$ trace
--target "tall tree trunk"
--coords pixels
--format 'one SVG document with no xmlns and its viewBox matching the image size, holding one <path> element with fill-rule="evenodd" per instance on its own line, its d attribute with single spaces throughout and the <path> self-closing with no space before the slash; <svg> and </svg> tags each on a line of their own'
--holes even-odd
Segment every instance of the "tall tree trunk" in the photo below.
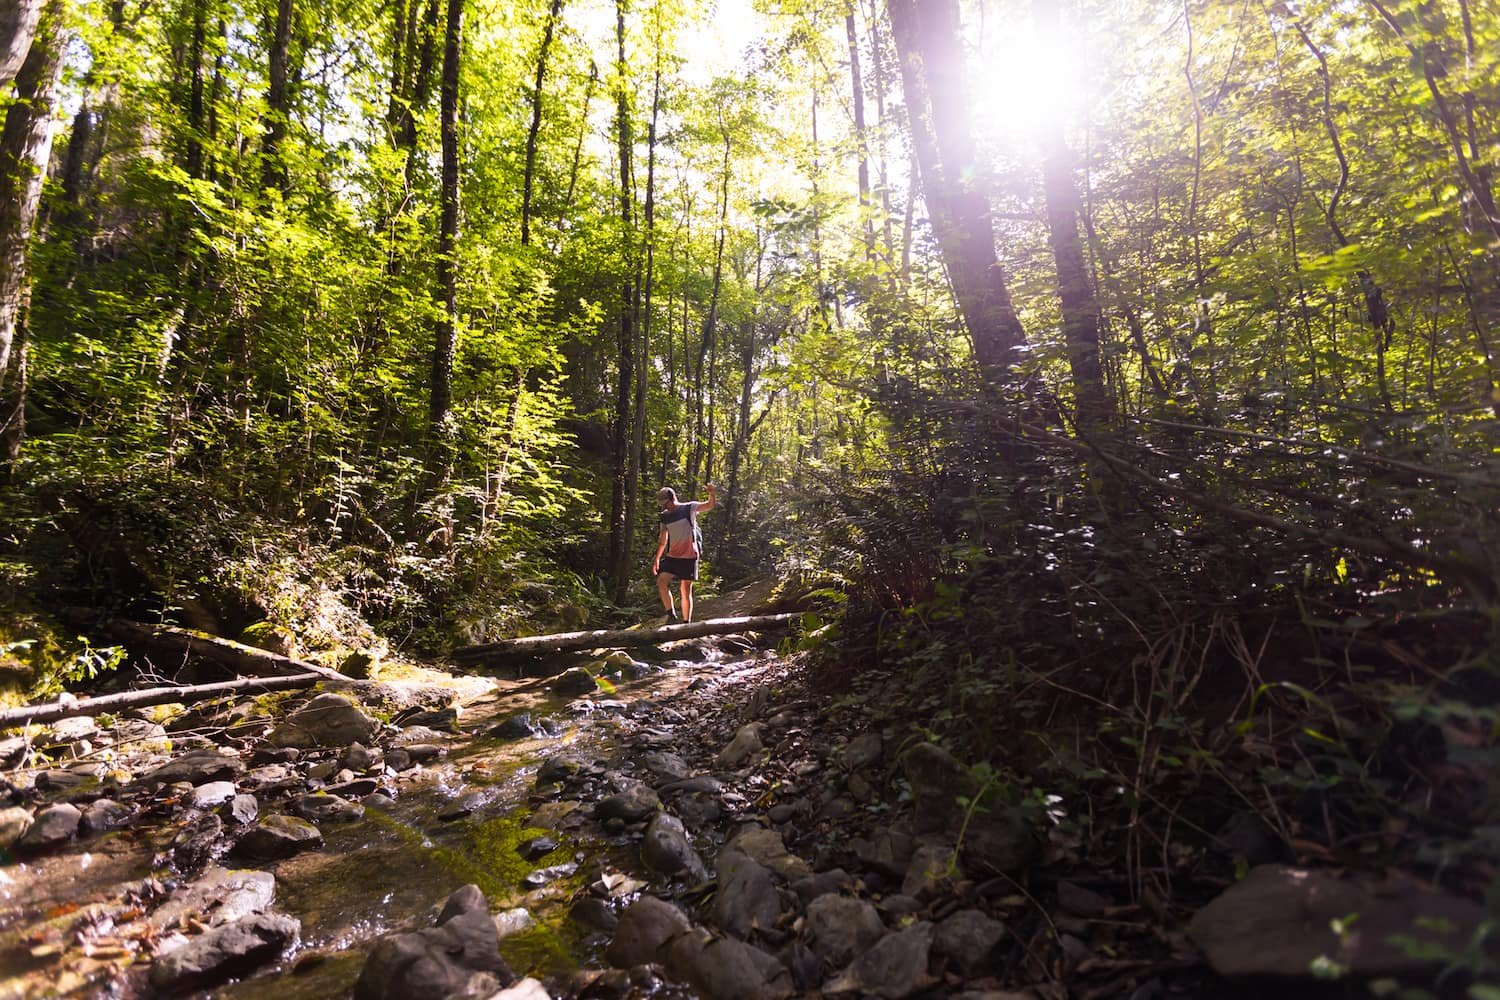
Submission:
<svg viewBox="0 0 1500 1000">
<path fill-rule="evenodd" d="M 430 425 L 433 443 L 442 468 L 446 469 L 449 459 L 448 429 L 452 400 L 452 380 L 456 340 L 458 267 L 456 257 L 460 202 L 460 162 L 458 115 L 464 0 L 447 0 L 447 18 L 444 39 L 440 95 L 441 201 L 436 280 L 440 316 L 435 325 L 430 384 Z"/>
<path fill-rule="evenodd" d="M 0 0 L 0 89 L 6 87 L 16 78 L 22 67 L 35 37 L 44 5 L 44 0 Z"/>
<path fill-rule="evenodd" d="M 523 174 L 523 195 L 520 225 L 520 238 L 522 246 L 529 245 L 535 165 L 538 139 L 542 121 L 545 74 L 549 52 L 556 26 L 560 18 L 564 0 L 551 0 L 551 4 L 544 26 L 541 42 L 539 47 L 532 100 L 532 113 L 526 141 Z"/>
<path fill-rule="evenodd" d="M 644 446 L 650 351 L 654 269 L 655 175 L 657 134 L 661 97 L 661 48 L 659 35 L 656 41 L 656 63 L 653 88 L 652 111 L 648 132 L 648 164 L 644 210 L 645 271 L 639 328 L 639 343 L 636 365 L 626 502 L 626 521 L 633 536 L 638 508 L 642 473 L 645 467 Z"/>
<path fill-rule="evenodd" d="M 882 230 L 884 250 L 887 268 L 894 268 L 894 246 L 892 222 L 893 217 L 890 184 L 888 173 L 886 91 L 885 61 L 880 32 L 880 11 L 879 0 L 870 0 L 869 24 L 872 62 L 874 71 L 878 145 L 879 154 L 878 169 L 882 208 Z"/>
<path fill-rule="evenodd" d="M 184 168 L 189 176 L 196 179 L 204 177 L 204 160 L 203 141 L 207 131 L 204 94 L 205 89 L 203 60 L 206 43 L 206 28 L 209 4 L 187 1 L 192 9 L 191 35 L 188 54 L 190 75 L 187 108 L 187 139 L 184 157 Z"/>
<path fill-rule="evenodd" d="M 705 424 L 705 396 L 709 385 L 706 368 L 707 359 L 716 336 L 722 279 L 729 199 L 732 143 L 727 124 L 721 117 L 723 145 L 719 215 L 715 244 L 715 260 L 711 283 L 709 307 L 704 319 L 698 348 L 693 388 L 694 396 L 694 438 L 689 462 L 688 487 L 689 493 L 696 493 L 709 432 Z"/>
<path fill-rule="evenodd" d="M 585 90 L 578 134 L 569 172 L 569 181 L 563 209 L 570 208 L 573 203 L 580 166 L 584 140 L 588 133 L 589 117 L 593 93 L 598 81 L 598 73 L 597 64 L 591 60 L 589 76 Z"/>
<path fill-rule="evenodd" d="M 293 0 L 278 0 L 269 53 L 268 84 L 262 146 L 262 188 L 285 190 L 288 180 L 287 170 L 281 156 L 281 147 L 287 133 L 288 121 L 288 86 L 293 15 Z"/>
<path fill-rule="evenodd" d="M 857 167 L 858 195 L 865 242 L 865 255 L 867 260 L 873 260 L 875 242 L 870 193 L 869 151 L 865 120 L 864 93 L 855 14 L 856 6 L 852 3 L 844 20 L 849 50 L 853 117 L 858 154 Z"/>
<path fill-rule="evenodd" d="M 1007 382 L 1016 360 L 1016 350 L 1024 344 L 1024 330 L 1012 303 L 1006 279 L 996 255 L 991 213 L 986 194 L 975 182 L 976 155 L 967 117 L 968 101 L 962 81 L 963 67 L 958 0 L 889 0 L 888 9 L 900 63 L 913 147 L 930 216 L 950 278 L 961 315 L 973 341 L 976 360 L 987 383 Z"/>
<path fill-rule="evenodd" d="M 1094 287 L 1086 263 L 1079 231 L 1081 203 L 1075 180 L 1076 162 L 1066 143 L 1061 120 L 1053 116 L 1044 137 L 1043 177 L 1049 236 L 1057 271 L 1063 331 L 1074 387 L 1078 428 L 1086 433 L 1103 431 L 1112 416 L 1112 406 L 1103 378 L 1100 360 L 1101 314 Z M 1044 32 L 1061 33 L 1055 0 L 1036 0 L 1033 7 L 1038 24 Z"/>
<path fill-rule="evenodd" d="M 633 255 L 632 133 L 629 115 L 628 70 L 625 53 L 626 0 L 616 0 L 617 79 L 616 84 L 616 125 L 620 180 L 619 194 L 622 242 L 625 252 L 625 276 L 622 281 L 619 321 L 617 331 L 617 384 L 612 438 L 613 460 L 610 524 L 609 559 L 612 592 L 617 602 L 623 602 L 628 588 L 632 526 L 627 519 L 626 500 L 628 491 L 630 414 L 634 374 L 636 287 L 630 261 Z"/>
<path fill-rule="evenodd" d="M 66 33 L 67 0 L 49 0 L 36 25 L 36 33 L 15 80 L 15 98 L 5 113 L 5 129 L 0 135 L 0 391 L 11 381 L 20 382 L 20 337 L 25 337 L 23 321 L 30 275 L 27 256 L 52 146 L 52 112 L 68 40 Z M 21 415 L 6 406 L 0 414 L 6 422 L 6 436 L 18 435 Z M 14 384 L 6 393 L 13 401 L 24 388 Z"/>
</svg>

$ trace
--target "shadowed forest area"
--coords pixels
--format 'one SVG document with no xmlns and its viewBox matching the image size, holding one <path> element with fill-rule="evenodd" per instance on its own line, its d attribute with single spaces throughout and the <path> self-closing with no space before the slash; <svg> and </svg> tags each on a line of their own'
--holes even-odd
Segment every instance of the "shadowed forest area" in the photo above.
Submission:
<svg viewBox="0 0 1500 1000">
<path fill-rule="evenodd" d="M 1500 207 L 1500 7 L 1492 0 L 719 0 L 0 0 L 0 703 L 11 706 L 243 679 L 247 688 L 180 694 L 178 707 L 0 723 L 0 949 L 0 995 L 255 995 L 259 962 L 290 996 L 490 996 L 525 974 L 539 996 L 1408 997 L 1500 998 Z M 333 904 L 249 908 L 265 953 L 184 975 L 170 957 L 220 925 L 171 895 L 230 850 L 266 863 L 266 817 L 311 787 L 293 822 L 321 827 L 356 797 L 382 818 L 355 850 L 443 851 L 444 870 L 393 903 L 435 935 L 506 897 L 542 927 L 507 938 L 445 985 L 391 986 L 373 939 L 410 928 L 371 902 L 365 925 L 324 925 Z M 588 660 L 573 709 L 553 702 L 581 660 L 499 665 L 474 652 L 517 637 L 662 624 L 652 567 L 662 485 L 697 500 L 713 482 L 697 588 L 710 616 L 796 612 Z M 116 860 L 154 839 L 111 906 L 174 918 L 105 946 L 78 858 L 85 834 L 114 830 Z M 542 759 L 537 785 L 591 809 L 529 805 L 552 846 L 520 848 L 521 814 L 495 797 Z M 525 707 L 524 739 L 561 739 L 583 757 L 478 754 Z M 411 775 L 443 767 L 486 790 L 462 813 Z M 47 914 L 23 913 L 29 877 L 59 887 Z M 552 873 L 520 897 L 517 852 Z M 377 869 L 317 875 L 354 889 Z M 181 771 L 182 751 L 234 760 Z"/>
</svg>

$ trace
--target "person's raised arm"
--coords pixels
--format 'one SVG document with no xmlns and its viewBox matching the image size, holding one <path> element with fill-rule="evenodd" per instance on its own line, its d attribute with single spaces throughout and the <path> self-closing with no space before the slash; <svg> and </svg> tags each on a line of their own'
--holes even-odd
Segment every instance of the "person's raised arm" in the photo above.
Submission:
<svg viewBox="0 0 1500 1000">
<path fill-rule="evenodd" d="M 708 495 L 708 500 L 697 502 L 697 513 L 701 514 L 706 513 L 714 509 L 717 504 L 717 490 L 715 485 L 711 482 L 706 484 L 706 488 Z"/>
</svg>

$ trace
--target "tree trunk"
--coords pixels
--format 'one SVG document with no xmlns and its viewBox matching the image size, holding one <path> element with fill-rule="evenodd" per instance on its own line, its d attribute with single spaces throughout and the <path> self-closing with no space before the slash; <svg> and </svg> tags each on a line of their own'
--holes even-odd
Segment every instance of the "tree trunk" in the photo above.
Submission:
<svg viewBox="0 0 1500 1000">
<path fill-rule="evenodd" d="M 429 421 L 433 442 L 444 468 L 449 460 L 448 427 L 452 402 L 452 378 L 456 340 L 458 267 L 456 258 L 460 202 L 460 158 L 458 124 L 458 110 L 464 0 L 447 0 L 447 18 L 444 39 L 440 101 L 441 173 L 441 202 L 438 250 L 436 265 L 436 289 L 441 316 L 435 325 L 431 372 Z"/>
<path fill-rule="evenodd" d="M 293 14 L 293 0 L 278 0 L 269 54 L 268 84 L 262 146 L 262 188 L 286 190 L 287 182 L 287 170 L 281 158 L 281 146 L 286 136 L 288 123 L 288 85 Z"/>
<path fill-rule="evenodd" d="M 975 183 L 976 155 L 966 113 L 968 101 L 962 79 L 964 65 L 957 0 L 889 0 L 888 9 L 901 68 L 913 146 L 928 210 L 964 323 L 972 338 L 976 360 L 987 383 L 1007 382 L 1016 360 L 1016 350 L 1024 344 L 1024 330 L 1010 298 L 1008 286 L 995 252 L 994 233 L 987 196 Z"/>
<path fill-rule="evenodd" d="M 310 688 L 328 679 L 318 673 L 301 673 L 287 676 L 242 678 L 232 681 L 199 685 L 158 687 L 122 692 L 104 696 L 9 709 L 0 711 L 0 729 L 33 724 L 42 724 L 66 718 L 116 713 L 123 709 L 175 703 L 192 704 L 226 695 L 245 693 L 252 694 Z"/>
<path fill-rule="evenodd" d="M 25 334 L 24 318 L 29 284 L 28 249 L 35 224 L 53 136 L 52 121 L 56 91 L 67 47 L 66 0 L 48 0 L 22 66 L 15 78 L 15 100 L 7 110 L 0 139 L 0 395 L 0 414 L 5 420 L 5 435 L 12 450 L 20 444 L 20 410 L 16 402 L 24 397 L 23 341 Z"/>
<path fill-rule="evenodd" d="M 1104 430 L 1112 414 L 1112 406 L 1103 378 L 1100 361 L 1101 314 L 1095 290 L 1088 271 L 1079 232 L 1081 205 L 1075 180 L 1076 163 L 1066 143 L 1060 118 L 1051 119 L 1044 138 L 1043 176 L 1049 239 L 1056 265 L 1063 331 L 1075 392 L 1077 425 L 1084 434 Z M 1041 29 L 1059 33 L 1059 20 L 1054 0 L 1037 0 L 1032 9 Z"/>
<path fill-rule="evenodd" d="M 858 152 L 857 169 L 858 195 L 864 235 L 866 260 L 873 260 L 875 242 L 870 193 L 869 153 L 864 110 L 864 94 L 855 13 L 855 7 L 851 5 L 845 19 L 846 34 L 849 48 L 853 119 Z"/>
<path fill-rule="evenodd" d="M 523 174 L 523 194 L 520 225 L 520 241 L 523 246 L 529 245 L 535 165 L 538 139 L 543 116 L 543 99 L 545 75 L 549 52 L 556 26 L 561 16 L 564 0 L 551 0 L 551 5 L 545 22 L 538 54 L 532 101 L 532 113 L 526 141 Z"/>
<path fill-rule="evenodd" d="M 697 361 L 693 388 L 694 394 L 694 439 L 689 464 L 687 488 L 690 494 L 696 493 L 699 476 L 702 471 L 708 430 L 705 423 L 705 394 L 708 390 L 706 362 L 716 335 L 723 269 L 724 251 L 727 229 L 731 158 L 731 140 L 727 125 L 721 120 L 723 144 L 719 218 L 715 246 L 715 257 L 708 310 L 704 320 L 697 353 Z"/>
<path fill-rule="evenodd" d="M 583 650 L 642 646 L 711 635 L 788 627 L 801 618 L 799 613 L 777 614 L 702 620 L 647 629 L 599 630 L 524 637 L 457 649 L 450 655 L 455 662 L 466 664 L 498 665 L 514 659 Z"/>
<path fill-rule="evenodd" d="M 7 87 L 17 77 L 33 43 L 44 6 L 44 0 L 0 0 L 0 89 Z"/>
<path fill-rule="evenodd" d="M 619 189 L 622 242 L 625 260 L 625 276 L 621 288 L 620 314 L 617 331 L 617 380 L 614 421 L 612 430 L 613 468 L 610 521 L 609 563 L 613 594 L 617 602 L 624 602 L 628 586 L 632 527 L 627 518 L 626 500 L 628 491 L 630 415 L 634 373 L 636 289 L 630 264 L 633 247 L 632 136 L 629 116 L 628 71 L 625 55 L 625 30 L 626 0 L 616 0 L 617 79 L 616 122 L 620 185 Z"/>
<path fill-rule="evenodd" d="M 593 93 L 598 81 L 597 64 L 591 60 L 589 77 L 586 85 L 578 133 L 569 173 L 569 179 L 564 209 L 570 208 L 573 203 L 580 166 L 583 144 L 588 132 L 589 117 Z"/>
<path fill-rule="evenodd" d="M 655 176 L 657 132 L 661 97 L 660 38 L 657 38 L 657 62 L 653 88 L 652 113 L 648 131 L 648 166 L 644 210 L 645 271 L 643 289 L 633 406 L 626 502 L 626 520 L 630 532 L 627 536 L 627 548 L 633 548 L 633 536 L 638 510 L 642 474 L 645 467 L 644 445 L 651 334 L 651 317 L 654 271 Z"/>
</svg>

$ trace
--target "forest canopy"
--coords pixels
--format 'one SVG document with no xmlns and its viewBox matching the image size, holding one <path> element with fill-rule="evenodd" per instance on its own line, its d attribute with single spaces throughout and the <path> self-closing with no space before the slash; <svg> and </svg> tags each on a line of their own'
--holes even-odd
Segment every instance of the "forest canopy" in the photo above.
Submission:
<svg viewBox="0 0 1500 1000">
<path fill-rule="evenodd" d="M 658 485 L 695 497 L 713 480 L 726 498 L 705 529 L 710 582 L 776 574 L 792 590 L 834 601 L 848 618 L 949 606 L 968 632 L 1078 663 L 1236 608 L 1271 620 L 1372 621 L 1415 611 L 1463 614 L 1457 662 L 1486 647 L 1496 594 L 1495 338 L 1500 327 L 1500 217 L 1495 202 L 1500 13 L 1470 0 L 1283 3 L 891 0 L 729 3 L 442 0 L 24 1 L 6 24 L 6 122 L 0 158 L 0 413 L 6 473 L 3 585 L 15 610 L 5 635 L 29 686 L 56 684 L 78 661 L 37 638 L 52 610 L 80 606 L 237 635 L 254 626 L 285 629 L 332 651 L 379 640 L 422 655 L 571 620 L 630 618 L 649 606 Z"/>
</svg>

